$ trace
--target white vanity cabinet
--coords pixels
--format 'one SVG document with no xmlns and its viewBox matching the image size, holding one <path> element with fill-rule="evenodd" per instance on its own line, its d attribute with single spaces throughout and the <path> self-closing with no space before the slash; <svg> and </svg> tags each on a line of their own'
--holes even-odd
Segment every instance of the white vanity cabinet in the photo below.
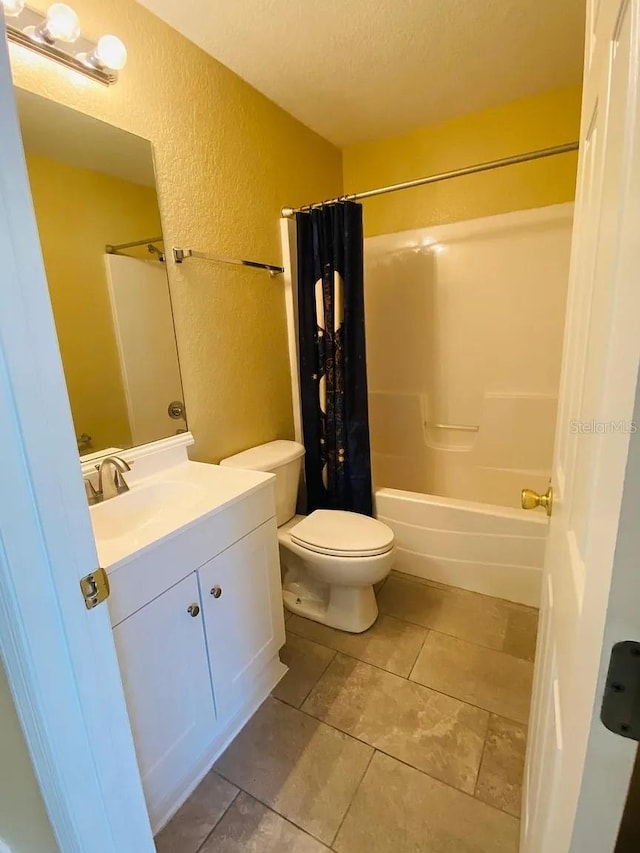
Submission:
<svg viewBox="0 0 640 853">
<path fill-rule="evenodd" d="M 186 770 L 198 762 L 206 745 L 213 739 L 215 719 L 214 706 L 204 635 L 196 574 L 192 573 L 118 625 L 113 630 L 144 791 L 153 816 L 153 806 L 165 804 L 171 797 L 176 784 L 184 779 Z"/>
<path fill-rule="evenodd" d="M 205 512 L 111 566 L 109 608 L 144 792 L 154 833 L 165 824 L 286 672 L 278 653 L 285 640 L 273 478 L 264 474 L 188 463 L 166 475 L 175 486 L 180 476 L 187 480 L 198 476 L 205 485 L 214 477 L 218 490 L 227 483 L 240 494 L 211 511 Z M 126 495 L 112 499 L 113 511 L 127 505 Z M 174 524 L 184 510 L 184 503 L 167 516 Z M 105 544 L 103 554 L 113 553 L 114 544 Z M 137 507 L 132 489 L 130 503 Z"/>
<path fill-rule="evenodd" d="M 204 615 L 204 625 L 213 683 L 217 720 L 223 722 L 233 717 L 255 690 L 269 662 L 278 652 L 285 641 L 276 520 L 271 519 L 200 568 L 198 572 Z"/>
</svg>

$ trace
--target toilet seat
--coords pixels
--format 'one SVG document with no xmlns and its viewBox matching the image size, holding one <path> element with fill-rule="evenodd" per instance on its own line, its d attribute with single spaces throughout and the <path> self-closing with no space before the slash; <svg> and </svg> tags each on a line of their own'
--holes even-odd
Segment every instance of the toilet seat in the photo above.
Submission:
<svg viewBox="0 0 640 853">
<path fill-rule="evenodd" d="M 357 513 L 337 510 L 316 510 L 289 530 L 290 539 L 300 547 L 311 551 L 329 556 L 344 557 L 364 557 L 381 555 L 390 551 L 394 544 L 394 533 L 388 526 L 377 520 Z"/>
</svg>

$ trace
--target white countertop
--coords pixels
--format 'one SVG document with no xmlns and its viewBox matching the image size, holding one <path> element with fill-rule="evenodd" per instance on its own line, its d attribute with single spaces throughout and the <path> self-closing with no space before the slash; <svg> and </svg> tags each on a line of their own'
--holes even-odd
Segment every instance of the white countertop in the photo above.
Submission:
<svg viewBox="0 0 640 853">
<path fill-rule="evenodd" d="M 128 492 L 91 507 L 90 512 L 100 563 L 110 574 L 134 555 L 149 549 L 206 517 L 214 515 L 263 487 L 275 479 L 273 474 L 187 461 L 150 476 L 137 478 L 135 468 L 124 476 L 130 488 Z"/>
</svg>

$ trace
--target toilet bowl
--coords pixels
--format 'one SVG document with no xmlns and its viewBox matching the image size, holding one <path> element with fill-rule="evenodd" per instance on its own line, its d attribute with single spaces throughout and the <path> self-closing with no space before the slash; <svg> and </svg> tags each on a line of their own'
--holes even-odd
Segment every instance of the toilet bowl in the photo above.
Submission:
<svg viewBox="0 0 640 853">
<path fill-rule="evenodd" d="M 222 460 L 220 464 L 270 472 L 276 474 L 276 510 L 285 607 L 291 612 L 344 631 L 360 634 L 375 622 L 378 612 L 373 586 L 388 576 L 394 556 L 394 533 L 388 526 L 377 520 L 357 513 L 335 510 L 316 510 L 308 516 L 295 515 L 295 511 L 301 464 L 305 449 L 298 442 L 274 441 Z"/>
</svg>

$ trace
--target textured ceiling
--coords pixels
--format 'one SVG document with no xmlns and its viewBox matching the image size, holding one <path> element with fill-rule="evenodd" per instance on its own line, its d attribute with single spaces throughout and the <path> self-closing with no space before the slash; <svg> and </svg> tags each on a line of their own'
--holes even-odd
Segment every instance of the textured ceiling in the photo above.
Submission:
<svg viewBox="0 0 640 853">
<path fill-rule="evenodd" d="M 43 97 L 16 87 L 15 91 L 24 147 L 26 151 L 66 163 L 70 165 L 103 173 L 139 184 L 155 188 L 155 179 L 151 146 L 149 141 Z"/>
<path fill-rule="evenodd" d="M 543 91 L 581 83 L 585 0 L 321 0 L 138 0 L 144 5 L 308 126 L 339 146 L 401 133 Z"/>
</svg>

